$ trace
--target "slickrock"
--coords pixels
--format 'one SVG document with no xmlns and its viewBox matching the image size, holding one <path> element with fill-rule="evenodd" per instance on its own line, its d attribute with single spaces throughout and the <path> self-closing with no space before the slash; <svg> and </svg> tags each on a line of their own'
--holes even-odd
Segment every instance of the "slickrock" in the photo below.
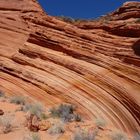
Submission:
<svg viewBox="0 0 140 140">
<path fill-rule="evenodd" d="M 0 0 L 0 81 L 0 90 L 4 91 L 10 95 L 15 95 L 19 94 L 24 95 L 28 95 L 36 99 L 45 103 L 46 107 L 63 102 L 67 102 L 77 105 L 79 109 L 79 113 L 89 120 L 97 118 L 104 118 L 108 124 L 113 127 L 124 131 L 127 133 L 132 134 L 138 132 L 140 133 L 140 2 L 127 2 L 119 9 L 95 21 L 81 21 L 73 23 L 68 23 L 57 18 L 46 14 L 35 0 Z"/>
</svg>

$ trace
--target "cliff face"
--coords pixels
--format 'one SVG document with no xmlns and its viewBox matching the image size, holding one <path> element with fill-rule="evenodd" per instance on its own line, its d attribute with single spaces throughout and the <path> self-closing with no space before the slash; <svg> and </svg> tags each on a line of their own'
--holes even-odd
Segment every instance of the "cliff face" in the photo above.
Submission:
<svg viewBox="0 0 140 140">
<path fill-rule="evenodd" d="M 96 21 L 78 22 L 71 24 L 45 14 L 39 5 L 35 0 L 0 0 L 0 81 L 0 89 L 9 94 L 14 94 L 28 95 L 37 99 L 45 103 L 47 107 L 62 102 L 69 102 L 79 106 L 79 112 L 87 119 L 99 118 L 103 117 L 111 126 L 125 131 L 128 133 L 140 132 L 140 2 L 128 2 L 116 11 L 108 15 L 103 17 Z"/>
</svg>

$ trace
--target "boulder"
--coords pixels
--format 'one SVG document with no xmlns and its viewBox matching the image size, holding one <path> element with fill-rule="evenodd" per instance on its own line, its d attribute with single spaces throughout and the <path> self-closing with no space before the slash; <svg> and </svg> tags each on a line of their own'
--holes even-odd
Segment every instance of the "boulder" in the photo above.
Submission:
<svg viewBox="0 0 140 140">
<path fill-rule="evenodd" d="M 39 122 L 39 130 L 44 131 L 48 130 L 51 126 L 51 123 L 49 121 L 43 120 Z"/>
<path fill-rule="evenodd" d="M 49 129 L 51 125 L 52 124 L 48 121 L 44 120 L 40 120 L 37 116 L 33 115 L 29 115 L 31 116 L 27 119 L 27 125 L 26 125 L 29 130 L 35 132 L 39 131 L 37 130 L 45 131 Z"/>
<path fill-rule="evenodd" d="M 27 126 L 30 131 L 37 132 L 39 129 L 39 118 L 38 117 L 34 115 L 30 115 L 29 119 L 27 121 Z"/>
</svg>

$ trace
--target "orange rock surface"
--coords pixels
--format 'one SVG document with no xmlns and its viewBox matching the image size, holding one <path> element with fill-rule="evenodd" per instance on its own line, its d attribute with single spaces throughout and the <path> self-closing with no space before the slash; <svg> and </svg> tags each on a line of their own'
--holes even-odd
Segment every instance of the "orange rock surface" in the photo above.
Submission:
<svg viewBox="0 0 140 140">
<path fill-rule="evenodd" d="M 35 0 L 0 0 L 0 89 L 10 95 L 27 95 L 36 99 L 46 104 L 46 107 L 54 105 L 63 102 L 73 103 L 79 107 L 79 112 L 87 119 L 104 118 L 110 126 L 124 131 L 130 134 L 140 132 L 140 2 L 127 2 L 120 8 L 114 12 L 95 21 L 83 21 L 72 23 L 68 23 L 57 18 L 46 14 Z"/>
</svg>

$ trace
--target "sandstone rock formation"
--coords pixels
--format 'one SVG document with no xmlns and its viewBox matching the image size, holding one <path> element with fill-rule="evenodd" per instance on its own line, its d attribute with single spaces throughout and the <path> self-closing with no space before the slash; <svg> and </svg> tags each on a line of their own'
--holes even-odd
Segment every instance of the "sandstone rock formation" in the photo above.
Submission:
<svg viewBox="0 0 140 140">
<path fill-rule="evenodd" d="M 123 130 L 130 134 L 140 132 L 140 2 L 128 2 L 116 11 L 95 21 L 83 21 L 70 24 L 46 14 L 35 0 L 0 0 L 0 81 L 0 89 L 10 95 L 28 95 L 36 99 L 45 103 L 47 107 L 58 103 L 65 102 L 71 103 L 79 106 L 79 111 L 86 119 L 103 118 L 113 127 Z"/>
<path fill-rule="evenodd" d="M 41 120 L 36 116 L 31 114 L 29 118 L 27 119 L 26 123 L 27 127 L 30 131 L 37 132 L 39 130 L 44 131 L 48 130 L 51 126 L 50 122 L 46 120 Z"/>
</svg>

